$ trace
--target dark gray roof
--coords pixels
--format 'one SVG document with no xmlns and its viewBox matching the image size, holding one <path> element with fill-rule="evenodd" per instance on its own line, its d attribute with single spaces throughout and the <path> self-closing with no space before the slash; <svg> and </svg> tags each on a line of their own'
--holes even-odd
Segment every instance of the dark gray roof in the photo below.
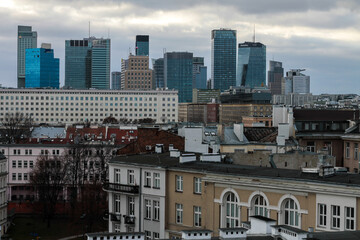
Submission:
<svg viewBox="0 0 360 240">
<path fill-rule="evenodd" d="M 158 167 L 166 169 L 171 169 L 191 171 L 198 172 L 239 176 L 258 177 L 276 179 L 283 179 L 297 181 L 304 181 L 343 185 L 360 187 L 360 174 L 347 174 L 343 173 L 338 175 L 334 175 L 326 177 L 321 177 L 317 174 L 313 173 L 304 173 L 300 170 L 281 169 L 253 166 L 249 166 L 225 163 L 216 163 L 202 162 L 198 161 L 185 163 L 179 163 L 179 158 L 170 157 L 169 153 L 163 153 L 161 154 L 143 154 L 122 156 L 118 156 L 109 161 L 112 163 L 119 163 L 138 166 Z"/>
<path fill-rule="evenodd" d="M 264 221 L 269 222 L 273 221 L 276 222 L 276 220 L 262 216 L 258 215 L 253 215 L 255 216 L 249 216 L 252 218 L 258 219 Z"/>
</svg>

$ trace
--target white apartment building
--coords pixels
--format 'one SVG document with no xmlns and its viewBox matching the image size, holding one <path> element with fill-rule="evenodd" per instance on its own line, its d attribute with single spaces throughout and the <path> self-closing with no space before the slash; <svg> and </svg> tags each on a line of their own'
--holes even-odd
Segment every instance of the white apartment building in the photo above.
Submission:
<svg viewBox="0 0 360 240">
<path fill-rule="evenodd" d="M 109 210 L 109 232 L 141 232 L 145 233 L 145 239 L 161 239 L 165 238 L 165 201 L 166 187 L 165 182 L 166 176 L 165 169 L 155 166 L 148 166 L 138 167 L 127 164 L 123 164 L 115 158 L 109 162 L 109 183 L 104 186 L 104 190 L 108 192 Z"/>
<path fill-rule="evenodd" d="M 81 122 L 102 123 L 103 119 L 109 116 L 119 119 L 124 118 L 132 121 L 140 119 L 149 118 L 154 119 L 157 123 L 174 122 L 178 122 L 178 91 L 172 90 L 125 90 L 86 90 L 42 89 L 0 89 L 0 122 L 7 113 L 13 113 L 20 112 L 32 116 L 35 123 L 44 123 L 55 124 L 60 123 L 71 124 Z"/>
<path fill-rule="evenodd" d="M 7 218 L 7 202 L 8 202 L 6 197 L 7 193 L 7 177 L 8 173 L 7 168 L 7 161 L 6 157 L 1 154 L 0 155 L 0 228 L 1 226 L 0 233 L 0 240 L 2 235 L 3 236 L 7 230 L 8 225 Z"/>
</svg>

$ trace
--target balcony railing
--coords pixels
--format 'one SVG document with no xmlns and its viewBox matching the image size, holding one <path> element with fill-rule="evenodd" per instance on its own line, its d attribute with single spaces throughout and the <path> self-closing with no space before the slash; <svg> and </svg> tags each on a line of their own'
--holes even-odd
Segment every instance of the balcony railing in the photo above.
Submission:
<svg viewBox="0 0 360 240">
<path fill-rule="evenodd" d="M 112 191 L 125 193 L 138 194 L 139 192 L 139 186 L 131 185 L 119 184 L 106 182 L 105 184 L 104 182 L 103 189 L 106 191 Z"/>
<path fill-rule="evenodd" d="M 121 214 L 111 213 L 110 214 L 110 218 L 112 222 L 116 222 L 120 223 L 121 221 Z"/>
<path fill-rule="evenodd" d="M 124 215 L 123 218 L 124 216 L 124 220 L 125 224 L 131 225 L 135 224 L 135 216 L 128 216 Z"/>
</svg>

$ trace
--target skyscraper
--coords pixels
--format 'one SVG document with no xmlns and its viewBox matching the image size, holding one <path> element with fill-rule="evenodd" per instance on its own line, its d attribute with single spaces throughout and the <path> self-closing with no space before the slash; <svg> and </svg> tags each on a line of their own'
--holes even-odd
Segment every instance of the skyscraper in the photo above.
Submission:
<svg viewBox="0 0 360 240">
<path fill-rule="evenodd" d="M 178 90 L 179 102 L 192 102 L 192 88 L 193 66 L 193 53 L 183 52 L 168 52 L 164 54 L 164 79 L 165 87 L 172 89 Z"/>
<path fill-rule="evenodd" d="M 239 85 L 252 88 L 257 87 L 262 87 L 266 85 L 266 46 L 261 43 L 257 42 L 245 42 L 238 45 L 238 62 L 237 85 Z"/>
<path fill-rule="evenodd" d="M 149 67 L 149 57 L 147 56 L 136 56 L 130 55 L 127 63 L 127 67 L 123 69 L 122 69 L 124 80 L 122 83 L 122 89 L 128 90 L 132 89 L 143 90 L 149 90 L 153 88 L 152 77 L 153 72 Z"/>
<path fill-rule="evenodd" d="M 219 89 L 223 91 L 230 88 L 230 86 L 235 86 L 236 82 L 236 30 L 224 29 L 220 29 L 216 30 L 212 30 L 211 35 L 211 71 L 212 87 L 215 89 Z"/>
<path fill-rule="evenodd" d="M 121 72 L 115 71 L 110 74 L 112 75 L 111 82 L 111 89 L 114 90 L 120 90 L 121 88 Z"/>
<path fill-rule="evenodd" d="M 26 49 L 25 74 L 25 88 L 43 88 L 48 87 L 55 88 L 59 89 L 59 59 L 54 57 L 54 52 L 51 46 L 45 49 L 43 45 L 42 48 L 38 48 Z"/>
<path fill-rule="evenodd" d="M 32 31 L 32 27 L 30 26 L 18 26 L 17 50 L 17 87 L 20 88 L 24 88 L 25 86 L 25 54 L 26 54 L 25 50 L 29 48 L 37 48 L 37 33 L 36 31 Z"/>
<path fill-rule="evenodd" d="M 310 93 L 310 76 L 300 73 L 306 69 L 292 69 L 286 73 L 286 77 L 282 77 L 282 94 L 286 95 L 290 93 L 299 93 L 303 94 Z"/>
<path fill-rule="evenodd" d="M 268 81 L 268 85 L 270 89 L 272 95 L 279 94 L 281 94 L 281 86 L 282 78 L 284 74 L 284 70 L 282 66 L 282 62 L 274 61 L 269 61 Z"/>
<path fill-rule="evenodd" d="M 207 68 L 208 67 L 204 66 L 204 58 L 202 57 L 194 57 L 193 60 L 193 83 L 192 88 L 201 89 L 206 89 L 207 75 Z"/>
<path fill-rule="evenodd" d="M 136 56 L 149 56 L 149 35 L 137 35 L 136 38 L 135 50 Z"/>
<path fill-rule="evenodd" d="M 65 87 L 68 87 L 76 89 L 86 89 L 90 88 L 105 89 L 110 89 L 110 39 L 107 39 L 91 37 L 92 38 L 85 38 L 82 40 L 65 40 Z"/>
<path fill-rule="evenodd" d="M 152 59 L 153 71 L 153 83 L 155 86 L 155 88 L 164 88 L 164 58 L 161 58 L 157 59 Z"/>
</svg>

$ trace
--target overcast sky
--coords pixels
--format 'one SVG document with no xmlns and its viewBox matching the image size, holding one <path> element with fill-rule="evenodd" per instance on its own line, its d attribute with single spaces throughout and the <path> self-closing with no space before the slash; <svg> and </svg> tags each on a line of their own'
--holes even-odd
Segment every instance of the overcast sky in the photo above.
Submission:
<svg viewBox="0 0 360 240">
<path fill-rule="evenodd" d="M 210 34 L 212 29 L 229 28 L 237 30 L 237 42 L 252 41 L 254 24 L 256 28 L 256 40 L 267 46 L 267 60 L 275 60 L 283 62 L 283 66 L 286 71 L 292 68 L 304 68 L 306 74 L 311 76 L 311 93 L 359 93 L 360 87 L 360 1 L 356 0 L 240 0 L 132 0 L 126 1 L 108 0 L 0 0 L 0 85 L 16 88 L 17 25 L 30 25 L 38 34 L 38 48 L 42 42 L 51 43 L 55 53 L 55 57 L 60 58 L 60 85 L 64 85 L 64 71 L 65 39 L 81 39 L 89 35 L 89 20 L 91 24 L 91 35 L 97 37 L 111 37 L 111 71 L 119 71 L 121 58 L 127 58 L 129 51 L 134 52 L 135 35 L 146 34 L 150 35 L 150 58 L 162 57 L 164 51 L 184 51 L 193 52 L 195 56 L 203 56 L 208 67 L 208 77 L 210 77 L 210 61 L 211 53 Z"/>
</svg>

